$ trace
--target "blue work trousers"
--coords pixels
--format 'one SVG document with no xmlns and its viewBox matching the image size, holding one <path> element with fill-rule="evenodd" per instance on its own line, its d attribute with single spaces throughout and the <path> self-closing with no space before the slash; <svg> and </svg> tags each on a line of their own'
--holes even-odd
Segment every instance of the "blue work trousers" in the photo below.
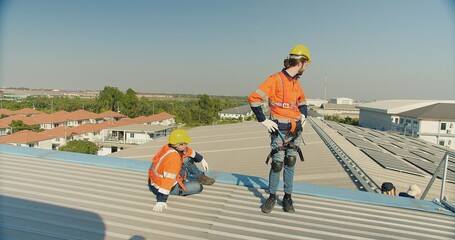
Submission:
<svg viewBox="0 0 455 240">
<path fill-rule="evenodd" d="M 292 193 L 295 165 L 291 167 L 286 165 L 284 161 L 285 156 L 293 156 L 297 159 L 299 158 L 298 154 L 296 150 L 291 148 L 286 148 L 285 150 L 276 152 L 272 157 L 272 161 L 281 162 L 283 163 L 283 170 L 284 192 L 290 194 Z M 280 175 L 281 171 L 279 172 L 274 172 L 271 167 L 269 174 L 269 194 L 276 194 L 278 186 L 280 179 Z M 278 148 L 283 145 L 283 141 L 281 137 L 276 134 L 271 134 L 271 143 L 270 145 L 272 150 Z M 293 134 L 294 142 L 295 146 L 299 146 L 301 142 L 300 132 Z"/>
</svg>

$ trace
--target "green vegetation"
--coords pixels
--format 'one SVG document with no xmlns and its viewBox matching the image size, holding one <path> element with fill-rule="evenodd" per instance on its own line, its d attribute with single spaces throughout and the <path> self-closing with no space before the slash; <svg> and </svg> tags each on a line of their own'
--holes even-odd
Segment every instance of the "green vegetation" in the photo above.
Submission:
<svg viewBox="0 0 455 240">
<path fill-rule="evenodd" d="M 346 124 L 357 126 L 359 125 L 359 121 L 358 119 L 354 119 L 348 116 L 344 118 L 338 115 L 324 115 L 324 119 L 327 120 L 333 121 Z"/>
<path fill-rule="evenodd" d="M 246 97 L 216 96 L 210 96 L 206 94 L 201 95 L 181 94 L 164 94 L 172 96 L 163 98 L 156 97 L 156 98 L 137 97 L 137 93 L 131 88 L 124 93 L 116 87 L 105 86 L 96 99 L 92 99 L 61 97 L 55 97 L 51 98 L 38 96 L 30 97 L 16 101 L 2 101 L 3 108 L 13 110 L 17 110 L 25 108 L 34 108 L 39 111 L 47 113 L 51 113 L 64 110 L 70 112 L 81 109 L 95 113 L 99 113 L 110 110 L 123 114 L 131 118 L 142 116 L 148 116 L 162 112 L 166 112 L 176 116 L 176 122 L 185 124 L 189 127 L 222 123 L 219 118 L 218 112 L 224 109 L 235 107 L 247 104 Z"/>
<path fill-rule="evenodd" d="M 10 124 L 8 125 L 12 128 L 12 132 L 15 133 L 24 130 L 29 130 L 35 132 L 39 132 L 44 131 L 42 128 L 41 130 L 39 125 L 28 125 L 24 124 L 21 120 L 12 120 Z"/>
<path fill-rule="evenodd" d="M 96 155 L 98 150 L 98 148 L 96 144 L 86 140 L 73 140 L 75 141 L 70 141 L 64 146 L 59 148 L 60 151 L 74 152 L 78 153 L 82 153 Z"/>
</svg>

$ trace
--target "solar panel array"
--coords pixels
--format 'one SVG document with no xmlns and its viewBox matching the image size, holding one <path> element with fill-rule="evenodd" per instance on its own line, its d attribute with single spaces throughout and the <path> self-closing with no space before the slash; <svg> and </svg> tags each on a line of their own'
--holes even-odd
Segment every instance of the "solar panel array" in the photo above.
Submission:
<svg viewBox="0 0 455 240">
<path fill-rule="evenodd" d="M 402 172 L 404 172 L 417 175 L 424 176 L 423 172 L 422 172 L 416 168 L 409 164 L 393 156 L 392 154 L 368 149 L 360 149 L 366 154 L 380 165 L 385 168 Z"/>
<path fill-rule="evenodd" d="M 334 129 L 347 140 L 357 147 L 377 163 L 384 168 L 421 176 L 425 176 L 427 174 L 432 175 L 435 171 L 442 158 L 448 149 L 432 144 L 420 139 L 408 137 L 394 133 L 391 133 L 349 125 L 327 121 L 327 124 Z M 448 169 L 447 181 L 455 181 L 455 159 L 449 159 L 450 163 Z M 442 178 L 442 172 L 437 175 Z"/>
<path fill-rule="evenodd" d="M 414 165 L 420 168 L 430 174 L 436 173 L 435 172 L 436 170 L 438 165 L 425 161 L 424 161 L 417 159 L 405 157 L 404 159 Z M 455 183 L 455 171 L 451 170 L 449 170 L 447 171 L 446 180 Z M 443 175 L 443 169 L 441 168 L 437 174 L 438 177 L 442 179 Z"/>
<path fill-rule="evenodd" d="M 374 144 L 370 142 L 364 140 L 360 140 L 356 138 L 345 138 L 354 145 L 360 148 L 365 149 L 373 149 L 371 150 L 381 151 L 381 148 Z"/>
</svg>

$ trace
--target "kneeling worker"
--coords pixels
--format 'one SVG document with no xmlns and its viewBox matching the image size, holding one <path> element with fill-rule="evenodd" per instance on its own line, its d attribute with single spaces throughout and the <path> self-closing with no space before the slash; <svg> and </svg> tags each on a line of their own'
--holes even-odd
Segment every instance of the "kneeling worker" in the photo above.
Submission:
<svg viewBox="0 0 455 240">
<path fill-rule="evenodd" d="M 167 208 L 167 200 L 169 195 L 176 195 L 185 196 L 200 193 L 203 189 L 202 185 L 212 185 L 215 180 L 206 176 L 195 164 L 195 162 L 201 163 L 205 171 L 209 170 L 207 161 L 198 153 L 187 146 L 192 141 L 188 134 L 182 129 L 176 129 L 169 134 L 168 144 L 164 145 L 154 157 L 148 172 L 148 184 L 149 188 L 156 196 L 157 202 L 153 209 L 155 211 L 161 211 Z M 196 181 L 191 181 L 187 180 L 187 171 L 194 176 Z"/>
</svg>

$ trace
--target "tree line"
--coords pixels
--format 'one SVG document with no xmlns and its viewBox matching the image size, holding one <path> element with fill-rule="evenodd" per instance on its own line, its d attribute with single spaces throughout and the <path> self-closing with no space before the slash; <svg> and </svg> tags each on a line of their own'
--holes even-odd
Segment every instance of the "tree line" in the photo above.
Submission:
<svg viewBox="0 0 455 240">
<path fill-rule="evenodd" d="M 144 97 L 138 98 L 136 92 L 130 88 L 125 92 L 120 91 L 117 87 L 105 86 L 104 88 L 95 99 L 60 97 L 56 97 L 50 98 L 42 96 L 29 96 L 24 99 L 15 101 L 2 101 L 2 108 L 13 110 L 17 110 L 25 108 L 32 108 L 47 113 L 51 113 L 64 110 L 70 112 L 81 109 L 95 113 L 99 113 L 110 110 L 115 112 L 119 112 L 131 118 L 142 116 L 148 116 L 162 112 L 166 112 L 176 116 L 177 123 L 183 123 L 190 127 L 215 124 L 220 121 L 218 112 L 224 109 L 235 107 L 247 104 L 246 97 L 224 96 L 210 96 L 206 94 L 198 95 L 167 94 L 174 97 L 161 99 L 157 98 L 148 98 Z"/>
</svg>

